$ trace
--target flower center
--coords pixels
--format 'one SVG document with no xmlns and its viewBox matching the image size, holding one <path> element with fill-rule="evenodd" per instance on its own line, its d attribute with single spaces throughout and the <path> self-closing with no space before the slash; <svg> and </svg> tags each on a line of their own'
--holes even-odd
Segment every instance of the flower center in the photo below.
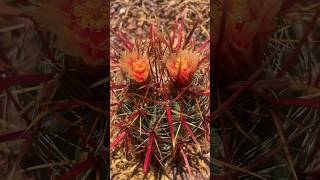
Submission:
<svg viewBox="0 0 320 180">
<path fill-rule="evenodd" d="M 143 73 L 146 69 L 146 63 L 140 62 L 137 62 L 133 63 L 133 70 L 134 72 Z"/>
<path fill-rule="evenodd" d="M 107 8 L 101 0 L 87 0 L 83 1 L 79 0 L 80 1 L 76 1 L 73 11 L 73 13 L 76 18 L 77 23 L 79 24 L 82 29 L 87 28 L 91 30 L 99 31 L 104 28 L 108 27 L 107 17 L 108 19 L 107 12 Z"/>
<path fill-rule="evenodd" d="M 183 57 L 179 57 L 178 59 L 177 57 L 177 60 L 175 64 L 175 68 L 176 68 L 179 69 L 177 68 L 183 69 L 187 68 L 188 65 L 187 60 L 187 59 Z"/>
</svg>

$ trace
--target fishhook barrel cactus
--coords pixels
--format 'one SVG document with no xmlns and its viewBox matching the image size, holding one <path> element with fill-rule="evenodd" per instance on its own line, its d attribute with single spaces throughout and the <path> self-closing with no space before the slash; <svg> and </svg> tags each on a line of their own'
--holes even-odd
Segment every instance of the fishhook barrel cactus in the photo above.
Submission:
<svg viewBox="0 0 320 180">
<path fill-rule="evenodd" d="M 195 23 L 193 29 L 187 34 L 184 28 L 184 16 L 181 21 L 177 18 L 170 33 L 161 32 L 152 24 L 148 35 L 134 39 L 136 43 L 131 43 L 127 37 L 122 33 L 112 30 L 113 34 L 121 41 L 123 48 L 114 48 L 111 63 L 111 92 L 112 101 L 111 108 L 111 160 L 119 152 L 131 153 L 126 158 L 138 163 L 132 167 L 141 168 L 146 174 L 151 170 L 155 172 L 161 169 L 169 175 L 175 165 L 181 164 L 184 170 L 189 174 L 190 179 L 193 175 L 192 168 L 203 164 L 199 157 L 209 153 L 209 125 L 206 121 L 210 115 L 209 106 L 209 53 L 208 49 L 209 39 L 202 42 L 192 36 L 199 22 Z M 124 75 L 121 81 L 115 73 Z"/>
</svg>

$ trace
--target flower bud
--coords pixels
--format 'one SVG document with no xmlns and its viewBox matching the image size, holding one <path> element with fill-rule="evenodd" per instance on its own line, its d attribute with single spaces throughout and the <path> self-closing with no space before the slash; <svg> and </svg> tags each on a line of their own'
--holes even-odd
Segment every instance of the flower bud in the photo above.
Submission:
<svg viewBox="0 0 320 180">
<path fill-rule="evenodd" d="M 189 50 L 180 50 L 176 55 L 172 55 L 168 60 L 166 63 L 166 67 L 170 76 L 172 80 L 176 82 L 181 86 L 185 86 L 189 84 L 192 80 L 192 76 L 197 69 L 200 59 L 201 58 L 199 54 L 191 51 Z"/>
<path fill-rule="evenodd" d="M 149 66 L 149 62 L 147 58 L 146 57 L 142 56 L 135 51 L 133 51 L 128 53 L 126 52 L 124 53 L 120 59 L 120 65 L 121 69 L 127 73 L 129 78 L 139 83 L 142 83 L 146 81 L 149 75 L 149 71 L 150 67 Z"/>
</svg>

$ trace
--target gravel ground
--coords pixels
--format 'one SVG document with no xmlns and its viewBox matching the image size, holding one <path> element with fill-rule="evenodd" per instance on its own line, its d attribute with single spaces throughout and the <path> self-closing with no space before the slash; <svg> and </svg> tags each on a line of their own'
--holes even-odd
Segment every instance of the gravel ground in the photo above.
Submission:
<svg viewBox="0 0 320 180">
<path fill-rule="evenodd" d="M 193 23 L 197 17 L 201 19 L 200 27 L 195 33 L 195 37 L 204 37 L 202 36 L 209 37 L 209 20 L 210 22 L 209 14 L 210 8 L 208 0 L 178 0 L 174 1 L 154 0 L 150 1 L 140 0 L 133 1 L 127 0 L 111 0 L 111 21 L 110 23 L 112 28 L 118 31 L 121 31 L 131 36 L 147 32 L 150 23 L 158 23 L 164 27 L 171 27 L 174 22 L 175 18 L 180 15 L 185 11 L 187 15 L 186 20 L 186 27 L 190 30 Z"/>
</svg>

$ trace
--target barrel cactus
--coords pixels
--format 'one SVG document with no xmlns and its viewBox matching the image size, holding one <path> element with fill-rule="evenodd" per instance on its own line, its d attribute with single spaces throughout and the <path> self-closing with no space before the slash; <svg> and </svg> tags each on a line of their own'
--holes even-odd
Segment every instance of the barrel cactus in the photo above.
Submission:
<svg viewBox="0 0 320 180">
<path fill-rule="evenodd" d="M 111 82 L 110 86 L 111 102 L 111 137 L 110 141 L 111 157 L 111 172 L 115 171 L 120 164 L 115 162 L 123 161 L 121 165 L 128 173 L 128 169 L 139 172 L 144 176 L 152 176 L 161 171 L 163 175 L 169 176 L 180 167 L 190 179 L 199 168 L 192 167 L 202 167 L 206 170 L 204 160 L 205 153 L 209 158 L 209 128 L 208 119 L 210 115 L 209 64 L 209 53 L 208 49 L 209 39 L 201 40 L 191 37 L 198 23 L 194 23 L 194 28 L 186 32 L 184 24 L 184 18 L 177 18 L 170 33 L 165 33 L 157 29 L 155 25 L 151 24 L 149 34 L 142 37 L 135 38 L 134 43 L 130 42 L 128 38 L 123 33 L 112 30 L 114 34 L 124 47 L 117 47 L 112 50 L 111 69 Z M 201 174 L 207 178 L 209 177 L 209 171 Z"/>
</svg>

